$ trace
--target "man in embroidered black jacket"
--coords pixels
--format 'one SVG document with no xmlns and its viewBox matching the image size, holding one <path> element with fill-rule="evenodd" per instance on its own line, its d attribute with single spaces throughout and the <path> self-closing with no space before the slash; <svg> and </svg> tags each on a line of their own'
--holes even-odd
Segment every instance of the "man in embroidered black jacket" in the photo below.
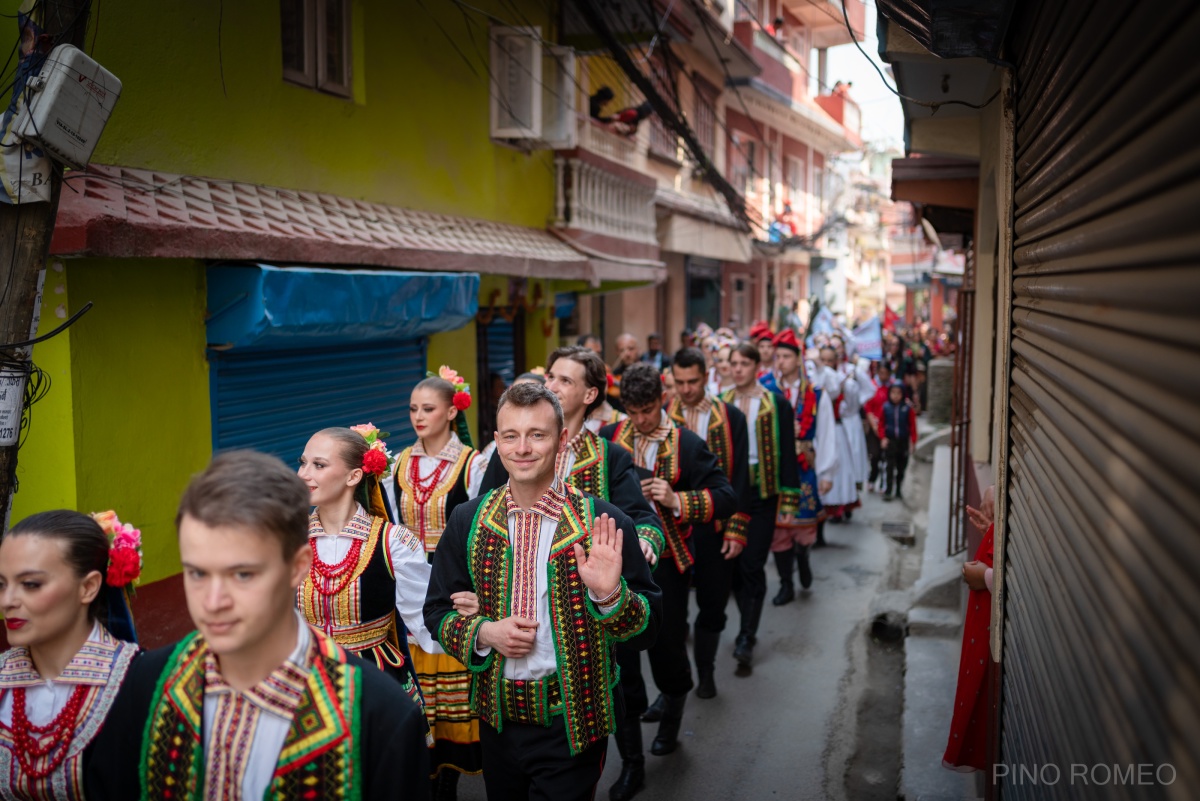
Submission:
<svg viewBox="0 0 1200 801">
<path fill-rule="evenodd" d="M 676 424 L 702 437 L 729 479 L 738 500 L 736 512 L 728 518 L 693 525 L 692 541 L 695 558 L 693 582 L 698 611 L 694 623 L 694 656 L 698 677 L 696 692 L 697 698 L 710 699 L 717 695 L 714 672 L 716 656 L 727 619 L 726 610 L 731 592 L 734 574 L 740 565 L 738 558 L 746 545 L 750 518 L 748 511 L 757 503 L 757 489 L 751 487 L 749 476 L 747 421 L 744 414 L 733 405 L 707 394 L 707 366 L 702 352 L 694 348 L 684 348 L 676 353 L 671 368 L 675 382 L 675 396 L 666 412 Z M 661 704 L 656 702 L 642 720 L 661 719 Z"/>
<path fill-rule="evenodd" d="M 600 434 L 631 454 L 642 478 L 642 493 L 655 504 L 664 525 L 667 545 L 653 575 L 663 594 L 663 621 L 658 638 L 648 653 L 651 670 L 662 700 L 659 730 L 651 746 L 651 753 L 662 756 L 673 752 L 678 746 L 677 738 L 687 694 L 694 687 L 687 650 L 688 600 L 695 558 L 691 538 L 693 525 L 731 516 L 738 502 L 732 485 L 703 439 L 670 420 L 663 408 L 663 385 L 659 372 L 649 363 L 629 366 L 621 382 L 621 398 L 629 418 L 603 429 Z M 635 794 L 645 780 L 639 714 L 646 709 L 647 696 L 639 652 L 618 646 L 622 688 L 626 702 L 626 717 L 618 721 L 617 742 L 623 763 L 621 776 L 610 790 L 610 801 L 625 801 Z"/>
<path fill-rule="evenodd" d="M 144 653 L 135 660 L 87 760 L 86 797 L 92 799 L 268 798 L 289 801 L 316 798 L 354 798 L 368 801 L 398 798 L 429 798 L 429 761 L 424 714 L 394 679 L 308 625 L 295 607 L 298 587 L 312 564 L 308 536 L 309 490 L 293 470 L 274 457 L 247 451 L 230 451 L 218 456 L 186 489 L 176 517 L 187 607 L 198 629 L 177 644 Z"/>
<path fill-rule="evenodd" d="M 612 650 L 619 641 L 641 649 L 653 643 L 661 615 L 661 597 L 636 539 L 630 518 L 614 506 L 579 491 L 557 477 L 554 457 L 567 444 L 562 409 L 553 393 L 538 384 L 516 384 L 503 394 L 497 409 L 497 453 L 510 475 L 507 483 L 454 510 L 435 554 L 424 611 L 426 625 L 446 650 L 472 671 L 471 707 L 479 716 L 485 782 L 489 801 L 543 798 L 591 800 L 602 770 L 604 754 L 619 711 L 614 694 L 618 672 Z M 479 613 L 465 617 L 454 608 L 453 594 L 472 591 L 479 597 Z"/>
<path fill-rule="evenodd" d="M 663 524 L 653 507 L 644 496 L 630 456 L 624 449 L 617 448 L 584 425 L 587 418 L 603 401 L 607 381 L 604 362 L 590 348 L 567 346 L 556 350 L 547 358 L 546 386 L 557 398 L 562 408 L 568 443 L 556 458 L 556 470 L 559 477 L 580 491 L 610 502 L 632 519 L 641 550 L 651 565 L 657 560 L 665 545 Z M 504 485 L 509 477 L 503 460 L 494 456 L 490 461 L 481 484 L 481 493 Z"/>
</svg>

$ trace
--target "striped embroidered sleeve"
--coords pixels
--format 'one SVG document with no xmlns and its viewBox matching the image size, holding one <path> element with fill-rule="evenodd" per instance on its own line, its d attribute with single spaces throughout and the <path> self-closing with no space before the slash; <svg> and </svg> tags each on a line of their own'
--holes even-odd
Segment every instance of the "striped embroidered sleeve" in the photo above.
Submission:
<svg viewBox="0 0 1200 801">
<path fill-rule="evenodd" d="M 642 524 L 636 527 L 638 539 L 649 545 L 654 552 L 656 562 L 665 548 L 665 536 L 661 529 L 651 525 Z"/>
<path fill-rule="evenodd" d="M 714 516 L 714 507 L 712 493 L 707 489 L 685 491 L 677 493 L 680 503 L 680 513 L 678 518 L 680 523 L 706 523 L 711 522 Z"/>
<path fill-rule="evenodd" d="M 490 665 L 496 652 L 490 648 L 487 656 L 480 656 L 475 650 L 478 633 L 482 624 L 490 620 L 484 616 L 478 614 L 468 617 L 452 611 L 443 618 L 438 631 L 438 640 L 447 653 L 451 655 L 473 672 L 482 672 Z"/>
<path fill-rule="evenodd" d="M 594 603 L 588 598 L 595 615 L 609 636 L 614 640 L 624 642 L 640 634 L 646 627 L 649 621 L 649 606 L 646 598 L 630 589 L 624 577 L 622 577 L 620 591 L 616 605 L 607 614 L 601 613 Z"/>
<path fill-rule="evenodd" d="M 736 542 L 745 547 L 747 541 L 748 529 L 750 518 L 749 514 L 744 512 L 737 512 L 725 522 L 723 534 L 723 538 L 727 541 Z"/>
<path fill-rule="evenodd" d="M 800 499 L 801 494 L 799 490 L 791 488 L 780 488 L 778 513 L 782 515 L 788 514 L 794 515 L 799 511 Z"/>
</svg>

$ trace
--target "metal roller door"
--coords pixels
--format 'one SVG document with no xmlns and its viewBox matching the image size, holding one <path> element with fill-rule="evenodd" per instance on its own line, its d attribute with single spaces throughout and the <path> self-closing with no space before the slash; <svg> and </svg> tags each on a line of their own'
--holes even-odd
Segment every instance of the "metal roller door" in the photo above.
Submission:
<svg viewBox="0 0 1200 801">
<path fill-rule="evenodd" d="M 484 327 L 486 342 L 486 354 L 488 374 L 495 373 L 501 377 L 506 386 L 511 384 L 516 376 L 516 350 L 515 331 L 513 323 L 500 319 L 494 319 Z M 488 377 L 481 374 L 481 378 Z"/>
<path fill-rule="evenodd" d="M 426 376 L 426 339 L 416 339 L 318 349 L 213 352 L 210 367 L 213 443 L 214 451 L 233 448 L 250 448 L 277 455 L 290 465 L 295 463 L 312 433 L 327 426 L 346 426 L 369 422 L 390 433 L 389 446 L 395 452 L 415 440 L 408 413 L 409 395 L 416 384 Z"/>
<path fill-rule="evenodd" d="M 1000 762 L 1011 770 L 1003 798 L 1192 798 L 1200 784 L 1200 580 L 1200 151 L 1200 7 L 1193 2 L 1093 1 L 1019 3 L 1010 28 L 1009 57 L 1016 67 L 1014 226 L 1003 642 Z M 1113 770 L 1141 764 L 1171 767 L 1157 778 L 1173 784 L 1147 786 L 1113 781 Z M 1062 773 L 1054 787 L 1014 776 L 1049 764 Z M 1093 771 L 1089 781 L 1069 776 L 1074 764 Z"/>
</svg>

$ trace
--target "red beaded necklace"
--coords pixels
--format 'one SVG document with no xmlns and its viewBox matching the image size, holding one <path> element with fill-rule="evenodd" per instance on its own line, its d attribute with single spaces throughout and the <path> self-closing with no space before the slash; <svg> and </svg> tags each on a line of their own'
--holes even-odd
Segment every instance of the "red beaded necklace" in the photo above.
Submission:
<svg viewBox="0 0 1200 801">
<path fill-rule="evenodd" d="M 310 537 L 313 555 L 310 571 L 310 579 L 317 592 L 326 596 L 336 596 L 348 586 L 361 555 L 364 540 L 356 538 L 352 540 L 349 550 L 344 558 L 335 564 L 324 562 L 319 556 L 315 537 Z"/>
<path fill-rule="evenodd" d="M 426 541 L 427 505 L 430 499 L 442 481 L 451 463 L 444 460 L 438 460 L 438 465 L 428 478 L 423 483 L 420 474 L 420 457 L 413 455 L 409 463 L 409 477 L 417 510 L 417 531 L 424 546 Z"/>
<path fill-rule="evenodd" d="M 423 480 L 420 477 L 419 457 L 414 456 L 410 459 L 409 468 L 409 479 L 414 491 L 414 498 L 417 505 L 422 506 L 426 505 L 434 492 L 440 484 L 450 465 L 449 461 L 439 460 L 438 465 L 428 478 Z"/>
<path fill-rule="evenodd" d="M 66 758 L 76 730 L 75 725 L 90 688 L 81 684 L 74 689 L 63 709 L 51 722 L 44 726 L 35 726 L 27 719 L 25 688 L 17 687 L 13 689 L 13 709 L 12 713 L 13 749 L 20 767 L 25 775 L 36 780 L 43 780 L 60 767 Z M 35 767 L 35 761 L 46 757 L 57 747 L 59 747 L 43 769 Z M 50 735 L 44 746 L 39 744 L 39 736 Z"/>
</svg>

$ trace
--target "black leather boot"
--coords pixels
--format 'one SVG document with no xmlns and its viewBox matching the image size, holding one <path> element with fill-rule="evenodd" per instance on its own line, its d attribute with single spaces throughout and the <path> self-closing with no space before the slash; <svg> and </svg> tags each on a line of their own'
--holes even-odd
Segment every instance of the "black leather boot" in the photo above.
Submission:
<svg viewBox="0 0 1200 801">
<path fill-rule="evenodd" d="M 811 586 L 813 579 L 810 563 L 810 546 L 802 545 L 796 545 L 796 555 L 799 568 L 800 583 L 802 588 L 808 590 Z"/>
<path fill-rule="evenodd" d="M 662 719 L 656 736 L 652 743 L 650 751 L 653 755 L 660 756 L 670 754 L 678 748 L 678 734 L 681 724 L 687 696 L 686 693 L 678 696 L 664 696 L 664 706 Z"/>
<path fill-rule="evenodd" d="M 817 532 L 817 537 L 814 546 L 819 548 L 827 546 L 824 535 L 825 520 L 818 521 Z"/>
<path fill-rule="evenodd" d="M 694 630 L 694 653 L 698 676 L 698 683 L 695 691 L 698 698 L 711 699 L 717 695 L 714 678 L 715 658 L 719 647 L 720 633 L 707 631 L 697 626 Z"/>
<path fill-rule="evenodd" d="M 642 734 L 640 722 L 636 716 L 627 716 L 618 722 L 614 736 L 622 762 L 621 772 L 617 781 L 612 784 L 609 793 L 610 801 L 627 801 L 644 787 L 645 773 Z"/>
<path fill-rule="evenodd" d="M 795 562 L 794 551 L 790 550 L 775 552 L 774 556 L 780 579 L 780 590 L 772 600 L 773 606 L 782 606 L 792 601 L 795 596 L 792 578 Z"/>
<path fill-rule="evenodd" d="M 640 718 L 641 722 L 659 722 L 662 718 L 665 701 L 661 692 L 654 701 L 642 714 Z"/>
<path fill-rule="evenodd" d="M 756 643 L 756 633 L 763 606 L 763 599 L 759 598 L 752 599 L 745 598 L 741 608 L 741 628 L 735 644 L 734 657 L 741 668 L 749 668 L 753 660 L 753 649 Z"/>
</svg>

